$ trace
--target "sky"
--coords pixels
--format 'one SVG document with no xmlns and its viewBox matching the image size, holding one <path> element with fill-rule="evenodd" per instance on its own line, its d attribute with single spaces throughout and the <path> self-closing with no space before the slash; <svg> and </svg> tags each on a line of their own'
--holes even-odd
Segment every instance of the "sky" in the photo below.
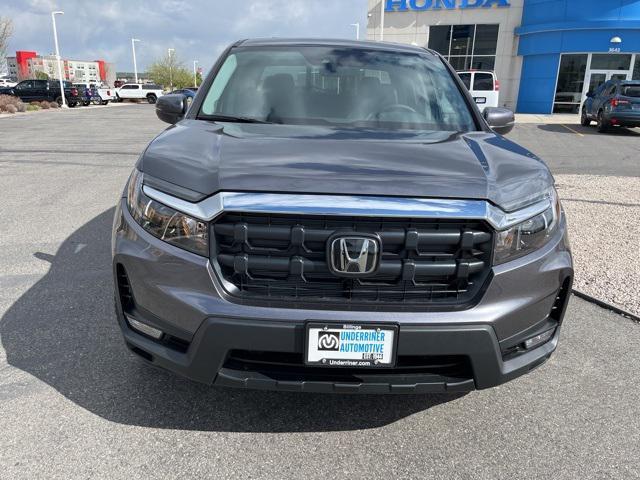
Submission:
<svg viewBox="0 0 640 480">
<path fill-rule="evenodd" d="M 12 18 L 15 32 L 9 42 L 8 55 L 15 55 L 15 50 L 29 50 L 44 54 L 52 53 L 54 49 L 50 11 L 61 10 L 66 14 L 56 17 L 61 57 L 79 60 L 102 60 L 115 63 L 117 71 L 133 71 L 131 37 L 141 39 L 136 45 L 136 54 L 139 72 L 166 53 L 168 48 L 174 48 L 177 56 L 190 69 L 194 60 L 198 60 L 206 73 L 226 46 L 240 39 L 254 37 L 310 37 L 355 38 L 355 28 L 352 23 L 360 22 L 361 39 L 365 37 L 368 0 L 87 0 L 1 0 L 0 15 Z"/>
</svg>

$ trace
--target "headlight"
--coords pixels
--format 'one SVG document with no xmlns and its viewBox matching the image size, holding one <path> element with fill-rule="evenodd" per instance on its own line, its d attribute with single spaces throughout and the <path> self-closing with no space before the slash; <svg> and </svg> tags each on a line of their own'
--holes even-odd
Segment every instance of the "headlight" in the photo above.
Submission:
<svg viewBox="0 0 640 480">
<path fill-rule="evenodd" d="M 208 232 L 207 223 L 193 218 L 164 205 L 146 196 L 142 189 L 143 174 L 135 168 L 127 185 L 127 203 L 130 214 L 141 227 L 154 236 L 173 245 L 203 256 L 208 256 Z"/>
<path fill-rule="evenodd" d="M 494 264 L 500 264 L 517 258 L 532 252 L 544 246 L 555 231 L 559 223 L 561 212 L 561 205 L 555 188 L 551 188 L 548 194 L 551 204 L 549 208 L 543 212 L 527 220 L 504 231 L 498 232 L 496 236 L 496 245 L 494 259 Z"/>
</svg>

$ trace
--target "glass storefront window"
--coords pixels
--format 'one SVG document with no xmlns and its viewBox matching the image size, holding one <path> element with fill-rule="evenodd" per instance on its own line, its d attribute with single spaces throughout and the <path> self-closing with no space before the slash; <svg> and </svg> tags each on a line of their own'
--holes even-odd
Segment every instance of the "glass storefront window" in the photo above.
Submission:
<svg viewBox="0 0 640 480">
<path fill-rule="evenodd" d="M 470 69 L 470 57 L 466 56 L 462 56 L 458 57 L 449 57 L 448 61 L 456 71 L 466 70 Z"/>
<path fill-rule="evenodd" d="M 430 26 L 428 47 L 442 54 L 456 70 L 464 70 L 472 68 L 486 70 L 494 70 L 499 28 L 498 24 L 480 24 L 476 25 L 444 25 Z"/>
<path fill-rule="evenodd" d="M 475 25 L 454 25 L 452 31 L 452 38 L 450 56 L 467 56 L 472 54 L 473 42 L 475 31 Z"/>
<path fill-rule="evenodd" d="M 471 67 L 476 70 L 489 70 L 493 71 L 495 68 L 495 56 L 474 56 L 472 60 Z"/>
<path fill-rule="evenodd" d="M 592 70 L 628 70 L 630 69 L 632 54 L 592 54 L 591 67 Z"/>
<path fill-rule="evenodd" d="M 498 25 L 476 25 L 476 32 L 473 55 L 475 56 L 480 55 L 496 55 L 498 32 Z"/>
<path fill-rule="evenodd" d="M 428 44 L 429 48 L 436 51 L 445 57 L 449 57 L 450 33 L 451 26 L 432 26 L 429 30 L 429 40 Z"/>
<path fill-rule="evenodd" d="M 587 91 L 589 93 L 595 93 L 598 88 L 606 82 L 606 73 L 592 73 L 589 80 L 589 85 Z"/>
<path fill-rule="evenodd" d="M 554 113 L 577 113 L 580 107 L 588 59 L 588 54 L 562 54 L 561 59 L 553 110 Z"/>
</svg>

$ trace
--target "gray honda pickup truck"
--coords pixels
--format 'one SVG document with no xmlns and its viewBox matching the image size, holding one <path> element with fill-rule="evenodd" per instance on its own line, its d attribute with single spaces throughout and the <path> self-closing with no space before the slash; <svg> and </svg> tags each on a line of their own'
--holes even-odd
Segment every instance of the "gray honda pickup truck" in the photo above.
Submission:
<svg viewBox="0 0 640 480">
<path fill-rule="evenodd" d="M 197 381 L 213 385 L 306 392 L 361 393 L 415 393 L 465 391 L 495 386 L 527 373 L 547 360 L 556 348 L 572 285 L 573 269 L 564 214 L 549 169 L 539 157 L 504 137 L 514 126 L 514 113 L 502 108 L 488 108 L 481 114 L 452 67 L 438 53 L 411 45 L 315 39 L 258 39 L 237 41 L 222 53 L 190 104 L 182 94 L 162 96 L 155 107 L 158 118 L 171 124 L 142 153 L 117 204 L 112 239 L 116 313 L 127 347 L 145 361 Z"/>
</svg>

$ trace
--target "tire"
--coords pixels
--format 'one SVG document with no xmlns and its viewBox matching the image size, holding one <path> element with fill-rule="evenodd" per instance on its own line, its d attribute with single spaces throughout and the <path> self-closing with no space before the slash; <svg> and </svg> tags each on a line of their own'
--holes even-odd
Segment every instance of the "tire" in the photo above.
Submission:
<svg viewBox="0 0 640 480">
<path fill-rule="evenodd" d="M 156 95 L 152 94 L 150 94 L 146 97 L 149 104 L 155 104 L 157 100 L 157 99 Z"/>
<path fill-rule="evenodd" d="M 62 106 L 62 98 L 63 97 L 60 96 L 56 97 L 54 101 L 58 104 L 59 107 Z"/>
<path fill-rule="evenodd" d="M 584 127 L 590 126 L 591 122 L 591 120 L 587 117 L 586 112 L 586 106 L 583 106 L 581 113 L 581 118 L 580 122 L 582 126 L 586 126 Z"/>
<path fill-rule="evenodd" d="M 103 106 L 108 104 L 109 102 L 108 100 L 104 100 L 101 102 L 101 106 L 102 104 Z"/>
<path fill-rule="evenodd" d="M 83 101 L 82 104 L 84 106 L 89 106 L 91 102 L 89 101 Z"/>
<path fill-rule="evenodd" d="M 77 102 L 71 102 L 68 104 L 70 108 L 75 108 L 77 106 Z"/>
<path fill-rule="evenodd" d="M 603 133 L 607 132 L 609 127 L 609 126 L 608 122 L 604 119 L 603 111 L 601 109 L 598 113 L 597 120 L 597 128 L 598 132 Z"/>
</svg>

